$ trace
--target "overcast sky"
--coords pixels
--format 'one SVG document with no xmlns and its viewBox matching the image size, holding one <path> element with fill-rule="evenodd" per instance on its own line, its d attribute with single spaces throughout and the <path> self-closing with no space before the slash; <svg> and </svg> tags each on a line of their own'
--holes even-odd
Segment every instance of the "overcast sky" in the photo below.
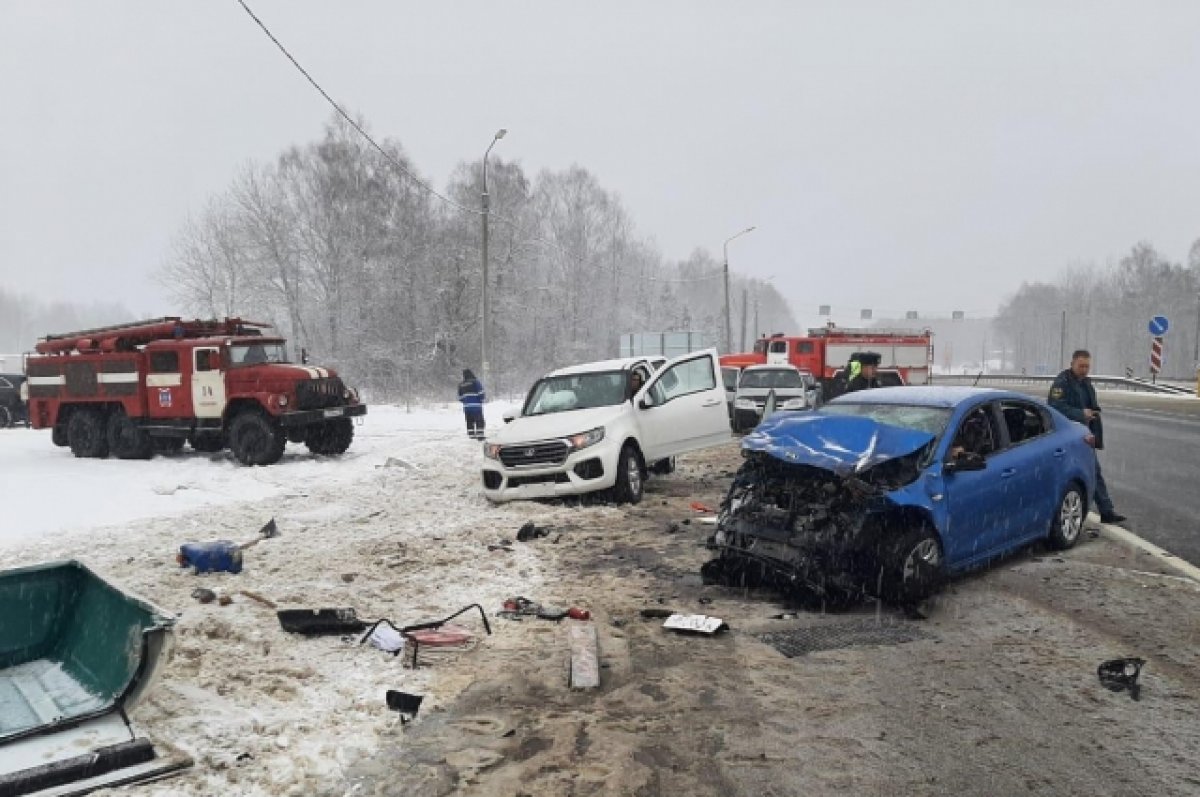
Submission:
<svg viewBox="0 0 1200 797">
<path fill-rule="evenodd" d="M 341 103 L 367 119 L 375 132 L 400 140 L 423 173 L 442 186 L 458 161 L 479 157 L 498 127 L 511 131 L 494 151 L 530 171 L 581 164 L 622 197 L 635 222 L 673 259 L 704 245 L 719 256 L 723 239 L 752 223 L 758 230 L 730 245 L 732 269 L 774 281 L 806 322 L 821 302 L 855 315 L 858 309 L 987 312 L 1023 280 L 1051 276 L 1071 261 L 1116 258 L 1141 238 L 1180 261 L 1200 230 L 1200 2 L 760 2 L 312 2 L 248 0 L 268 25 Z M 241 165 L 318 137 L 331 112 L 232 0 L 198 2 L 1 0 L 0 5 L 0 286 L 49 298 L 122 300 L 138 314 L 174 311 L 150 277 L 184 218 L 228 184 Z"/>
</svg>

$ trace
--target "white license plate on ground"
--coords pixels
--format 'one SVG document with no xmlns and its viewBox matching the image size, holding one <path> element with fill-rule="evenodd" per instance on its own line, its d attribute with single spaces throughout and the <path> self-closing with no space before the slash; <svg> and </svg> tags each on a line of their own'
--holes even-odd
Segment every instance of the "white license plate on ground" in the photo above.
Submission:
<svg viewBox="0 0 1200 797">
<path fill-rule="evenodd" d="M 523 495 L 526 497 L 550 497 L 555 495 L 555 484 L 551 482 L 546 483 L 528 484 L 523 487 Z"/>
<path fill-rule="evenodd" d="M 343 408 L 324 409 L 324 418 L 333 418 L 340 417 L 345 413 Z"/>
</svg>

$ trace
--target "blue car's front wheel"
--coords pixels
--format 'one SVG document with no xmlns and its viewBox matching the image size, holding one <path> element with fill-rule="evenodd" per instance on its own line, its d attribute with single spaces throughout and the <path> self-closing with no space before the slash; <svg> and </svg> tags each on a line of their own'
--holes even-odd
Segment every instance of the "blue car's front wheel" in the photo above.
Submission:
<svg viewBox="0 0 1200 797">
<path fill-rule="evenodd" d="M 903 533 L 883 549 L 880 565 L 879 589 L 883 600 L 901 604 L 919 602 L 934 593 L 942 585 L 945 569 L 940 540 L 935 532 L 927 526 L 919 526 Z"/>
<path fill-rule="evenodd" d="M 1087 513 L 1087 503 L 1081 488 L 1076 483 L 1068 487 L 1060 501 L 1058 508 L 1052 520 L 1048 538 L 1050 546 L 1059 550 L 1069 549 L 1077 543 L 1081 535 Z"/>
</svg>

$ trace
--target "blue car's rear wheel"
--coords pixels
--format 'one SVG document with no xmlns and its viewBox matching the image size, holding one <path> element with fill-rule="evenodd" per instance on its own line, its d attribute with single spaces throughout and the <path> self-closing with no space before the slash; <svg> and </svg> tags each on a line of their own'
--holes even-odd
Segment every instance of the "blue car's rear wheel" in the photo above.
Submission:
<svg viewBox="0 0 1200 797">
<path fill-rule="evenodd" d="M 1071 485 L 1066 491 L 1060 501 L 1056 512 L 1052 520 L 1047 542 L 1055 549 L 1064 550 L 1073 547 L 1078 541 L 1082 533 L 1087 513 L 1087 502 L 1079 485 Z"/>
</svg>

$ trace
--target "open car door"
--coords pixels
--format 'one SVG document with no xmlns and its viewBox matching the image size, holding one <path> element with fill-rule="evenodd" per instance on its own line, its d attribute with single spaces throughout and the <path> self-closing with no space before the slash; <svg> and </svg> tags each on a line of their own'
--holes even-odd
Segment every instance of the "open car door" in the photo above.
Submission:
<svg viewBox="0 0 1200 797">
<path fill-rule="evenodd" d="M 638 394 L 635 399 L 645 458 L 649 462 L 704 448 L 723 444 L 731 438 L 726 399 L 717 350 L 712 349 L 687 354 L 669 361 L 657 372 Z"/>
</svg>

